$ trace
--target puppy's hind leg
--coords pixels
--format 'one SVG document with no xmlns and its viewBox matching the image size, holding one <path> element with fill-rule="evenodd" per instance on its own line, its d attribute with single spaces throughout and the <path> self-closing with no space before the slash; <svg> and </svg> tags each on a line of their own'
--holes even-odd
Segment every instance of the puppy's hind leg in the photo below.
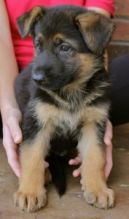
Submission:
<svg viewBox="0 0 129 219">
<path fill-rule="evenodd" d="M 96 207 L 105 209 L 108 208 L 113 207 L 114 203 L 114 194 L 112 190 L 108 188 L 106 184 L 106 180 L 104 174 L 105 159 L 104 146 L 100 140 L 99 142 L 97 127 L 95 123 L 96 122 L 92 122 L 83 127 L 80 140 L 78 146 L 79 151 L 82 157 L 81 173 L 82 179 L 82 188 L 84 191 L 84 196 L 87 202 L 92 205 L 96 206 Z"/>
</svg>

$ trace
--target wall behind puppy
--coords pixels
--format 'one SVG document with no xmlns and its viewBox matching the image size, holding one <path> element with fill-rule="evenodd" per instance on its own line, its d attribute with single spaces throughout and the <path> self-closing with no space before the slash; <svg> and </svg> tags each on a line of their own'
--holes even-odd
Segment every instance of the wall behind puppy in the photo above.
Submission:
<svg viewBox="0 0 129 219">
<path fill-rule="evenodd" d="M 110 60 L 115 57 L 119 56 L 123 54 L 129 53 L 129 0 L 116 0 L 115 3 L 115 14 L 114 21 L 116 25 L 115 31 L 114 32 L 113 37 L 108 50 L 109 57 L 109 61 Z"/>
</svg>

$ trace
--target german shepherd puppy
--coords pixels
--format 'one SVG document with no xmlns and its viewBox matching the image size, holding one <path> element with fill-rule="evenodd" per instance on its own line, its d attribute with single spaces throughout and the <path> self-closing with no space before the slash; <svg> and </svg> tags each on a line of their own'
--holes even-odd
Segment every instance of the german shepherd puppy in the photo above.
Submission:
<svg viewBox="0 0 129 219">
<path fill-rule="evenodd" d="M 109 96 L 109 91 L 110 87 L 104 67 L 104 61 L 103 57 L 104 51 L 111 37 L 113 26 L 112 22 L 107 18 L 94 12 L 90 12 L 84 8 L 73 6 L 61 6 L 49 8 L 44 8 L 39 6 L 26 13 L 18 19 L 18 24 L 21 35 L 23 38 L 31 34 L 35 47 L 35 56 L 34 60 L 18 77 L 16 81 L 16 97 L 23 115 L 22 127 L 23 135 L 23 141 L 20 147 L 20 156 L 22 169 L 22 173 L 19 182 L 19 188 L 15 196 L 15 203 L 23 210 L 33 212 L 46 205 L 45 172 L 45 160 L 47 155 L 52 175 L 60 194 L 63 194 L 65 190 L 65 182 L 64 169 L 60 164 L 71 148 L 75 146 L 80 154 L 82 161 L 81 168 L 82 186 L 84 193 L 84 197 L 88 203 L 100 208 L 109 208 L 113 206 L 114 202 L 114 195 L 112 190 L 107 187 L 104 174 L 105 156 L 105 147 L 103 139 L 104 138 L 105 126 L 108 116 L 110 103 Z"/>
</svg>

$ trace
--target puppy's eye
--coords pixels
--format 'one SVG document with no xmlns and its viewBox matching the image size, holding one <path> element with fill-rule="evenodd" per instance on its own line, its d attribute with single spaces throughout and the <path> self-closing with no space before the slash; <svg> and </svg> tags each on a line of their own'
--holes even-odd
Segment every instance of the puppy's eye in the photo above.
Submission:
<svg viewBox="0 0 129 219">
<path fill-rule="evenodd" d="M 72 48 L 67 44 L 61 44 L 60 47 L 60 51 L 64 52 L 68 52 L 72 51 Z"/>
<path fill-rule="evenodd" d="M 40 38 L 36 38 L 35 40 L 35 44 L 36 50 L 38 53 L 42 51 L 43 49 L 43 40 Z"/>
</svg>

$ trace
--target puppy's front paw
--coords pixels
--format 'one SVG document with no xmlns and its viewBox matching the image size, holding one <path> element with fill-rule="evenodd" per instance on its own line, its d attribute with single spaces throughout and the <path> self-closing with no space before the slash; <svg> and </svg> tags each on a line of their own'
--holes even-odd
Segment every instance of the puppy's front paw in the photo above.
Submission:
<svg viewBox="0 0 129 219">
<path fill-rule="evenodd" d="M 114 194 L 113 190 L 108 188 L 103 188 L 105 189 L 101 189 L 97 191 L 87 191 L 89 190 L 84 191 L 84 196 L 88 204 L 94 205 L 94 206 L 99 208 L 104 209 L 112 208 L 114 205 Z"/>
<path fill-rule="evenodd" d="M 29 212 L 34 212 L 40 209 L 40 208 L 45 206 L 47 198 L 46 197 L 46 191 L 47 190 L 43 189 L 42 190 L 36 193 L 37 192 L 32 192 L 19 190 L 14 194 L 14 201 L 15 205 L 19 207 L 21 210 Z"/>
</svg>

